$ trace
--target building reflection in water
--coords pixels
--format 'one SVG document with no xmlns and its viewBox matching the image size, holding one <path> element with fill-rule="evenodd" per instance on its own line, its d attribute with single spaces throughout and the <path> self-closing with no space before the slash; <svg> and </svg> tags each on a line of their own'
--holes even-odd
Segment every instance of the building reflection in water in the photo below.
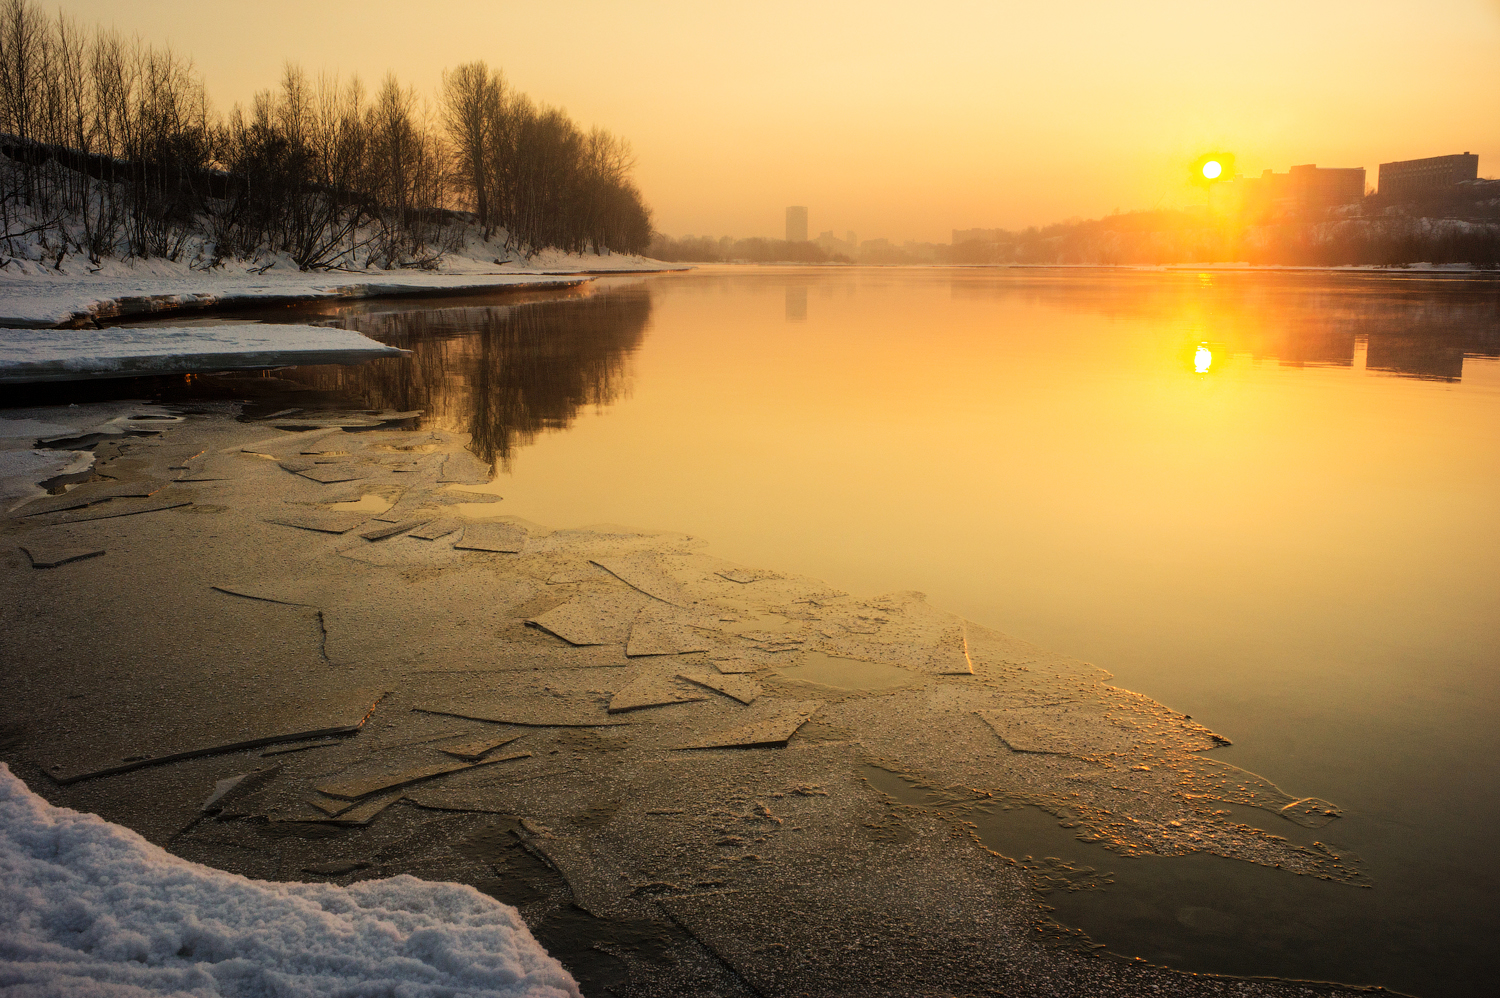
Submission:
<svg viewBox="0 0 1500 998">
<path fill-rule="evenodd" d="M 620 395 L 629 381 L 628 358 L 642 341 L 651 316 L 650 290 L 637 286 L 577 297 L 500 306 L 435 307 L 431 302 L 378 312 L 341 311 L 337 324 L 356 329 L 380 341 L 411 351 L 410 355 L 353 366 L 311 366 L 285 370 L 280 376 L 314 389 L 360 400 L 363 408 L 424 411 L 424 424 L 470 434 L 469 448 L 483 460 L 506 467 L 512 455 L 544 430 L 566 428 L 583 407 L 608 405 Z"/>
<path fill-rule="evenodd" d="M 1067 311 L 1086 311 L 1122 319 L 1139 319 L 1192 331 L 1187 353 L 1192 358 L 1199 339 L 1207 339 L 1215 362 L 1234 355 L 1273 360 L 1284 366 L 1354 366 L 1358 349 L 1364 347 L 1366 370 L 1404 377 L 1449 381 L 1462 379 L 1464 357 L 1500 357 L 1500 282 L 1479 278 L 1456 279 L 1384 274 L 1252 273 L 1222 272 L 1172 275 L 1101 274 L 1086 282 L 1071 274 L 1038 273 L 1020 279 L 980 281 L 969 275 L 953 280 L 952 297 L 959 300 L 1018 295 Z"/>
<path fill-rule="evenodd" d="M 803 321 L 807 319 L 808 290 L 805 284 L 787 285 L 785 292 L 785 316 L 787 322 Z"/>
</svg>

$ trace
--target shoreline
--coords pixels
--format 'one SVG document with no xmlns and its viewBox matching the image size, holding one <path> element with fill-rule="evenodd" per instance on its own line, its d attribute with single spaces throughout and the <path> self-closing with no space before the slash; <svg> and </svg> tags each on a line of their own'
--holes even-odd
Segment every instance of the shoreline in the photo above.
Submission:
<svg viewBox="0 0 1500 998">
<path fill-rule="evenodd" d="M 1182 994 L 1226 994 L 1246 978 L 1168 971 L 1080 956 L 1091 944 L 1059 926 L 1048 935 L 1037 876 L 1088 884 L 1083 870 L 1033 870 L 986 847 L 969 823 L 1007 800 L 1085 829 L 1120 856 L 1202 851 L 1357 884 L 1360 867 L 1216 815 L 1193 795 L 1259 807 L 1265 821 L 1313 827 L 1335 819 L 1337 809 L 1210 758 L 1222 738 L 1149 699 L 1109 686 L 1104 672 L 975 626 L 903 592 L 866 600 L 816 582 L 718 561 L 691 538 L 611 527 L 553 530 L 501 515 L 498 499 L 461 490 L 488 477 L 457 435 L 440 430 L 401 431 L 413 414 L 322 414 L 319 428 L 295 432 L 185 405 L 173 413 L 115 405 L 75 414 L 77 435 L 49 439 L 92 449 L 104 486 L 11 511 L 0 556 L 23 659 L 6 679 L 6 759 L 52 802 L 104 814 L 187 858 L 264 879 L 309 879 L 303 868 L 349 853 L 341 884 L 406 872 L 469 883 L 520 907 L 544 944 L 581 978 L 629 992 L 777 994 L 793 983 L 819 994 L 868 993 L 924 982 L 960 993 L 1025 982 L 1026 994 L 1133 994 L 1154 973 Z M 379 808 L 361 825 L 318 810 L 351 779 L 391 781 L 447 758 L 442 747 L 481 736 L 518 739 L 489 764 L 388 784 L 358 796 Z M 870 763 L 946 788 L 980 787 L 935 809 L 894 802 L 859 774 Z M 275 768 L 271 776 L 213 815 L 201 803 L 218 780 Z M 1356 988 L 1273 980 L 1233 994 L 1345 994 Z M 854 942 L 884 938 L 854 971 L 816 940 Z M 40 549 L 103 552 L 51 568 L 32 568 Z M 812 683 L 829 664 L 856 672 L 853 687 Z M 437 832 L 463 846 L 432 849 Z"/>
<path fill-rule="evenodd" d="M 185 275 L 164 276 L 18 277 L 0 279 L 0 327 L 61 329 L 97 327 L 100 323 L 192 313 L 206 315 L 324 300 L 354 300 L 474 295 L 515 290 L 561 290 L 580 286 L 595 277 L 670 272 L 689 267 L 652 266 L 593 270 L 570 269 L 476 273 L 405 271 L 375 272 L 361 282 L 348 279 L 360 275 L 326 272 L 221 273 L 205 276 L 192 291 L 194 279 Z"/>
</svg>

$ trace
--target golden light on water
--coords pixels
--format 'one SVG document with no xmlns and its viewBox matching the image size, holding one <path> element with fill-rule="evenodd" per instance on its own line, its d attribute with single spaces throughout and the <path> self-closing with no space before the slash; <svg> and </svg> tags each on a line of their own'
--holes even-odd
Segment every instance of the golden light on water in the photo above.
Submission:
<svg viewBox="0 0 1500 998">
<path fill-rule="evenodd" d="M 1195 373 L 1207 373 L 1212 364 L 1213 356 L 1211 352 L 1206 345 L 1199 345 L 1195 353 L 1193 361 Z"/>
<path fill-rule="evenodd" d="M 1222 166 L 1220 162 L 1216 160 L 1208 160 L 1202 166 L 1202 173 L 1205 178 L 1211 180 L 1218 179 L 1222 173 Z"/>
</svg>

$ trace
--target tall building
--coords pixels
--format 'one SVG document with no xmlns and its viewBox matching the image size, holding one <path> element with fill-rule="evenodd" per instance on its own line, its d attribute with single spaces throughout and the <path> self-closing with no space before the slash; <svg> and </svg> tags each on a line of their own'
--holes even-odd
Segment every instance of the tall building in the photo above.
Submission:
<svg viewBox="0 0 1500 998">
<path fill-rule="evenodd" d="M 1478 174 L 1478 156 L 1466 153 L 1379 164 L 1378 192 L 1383 195 L 1400 197 L 1431 189 L 1450 186 L 1465 181 L 1477 180 Z"/>
<path fill-rule="evenodd" d="M 804 206 L 790 206 L 785 209 L 786 227 L 786 241 L 791 242 L 806 242 L 808 238 L 808 209 Z"/>
<path fill-rule="evenodd" d="M 1219 206 L 1254 211 L 1302 211 L 1358 203 L 1364 196 L 1365 168 L 1321 168 L 1310 164 L 1290 167 L 1288 173 L 1278 174 L 1267 168 L 1259 178 L 1236 178 L 1210 189 L 1211 200 Z"/>
<path fill-rule="evenodd" d="M 1290 167 L 1286 184 L 1286 197 L 1302 208 L 1318 208 L 1357 203 L 1365 196 L 1365 168 L 1321 168 L 1310 164 Z"/>
</svg>

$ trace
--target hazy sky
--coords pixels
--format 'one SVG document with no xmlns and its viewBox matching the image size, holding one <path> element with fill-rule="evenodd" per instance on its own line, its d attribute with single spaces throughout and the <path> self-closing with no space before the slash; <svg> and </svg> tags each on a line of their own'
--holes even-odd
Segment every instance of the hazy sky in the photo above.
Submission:
<svg viewBox="0 0 1500 998">
<path fill-rule="evenodd" d="M 220 110 L 276 83 L 283 61 L 361 74 L 372 85 L 390 68 L 425 93 L 435 93 L 443 67 L 482 57 L 538 101 L 564 106 L 584 127 L 597 123 L 631 139 L 638 156 L 637 178 L 663 232 L 781 236 L 785 205 L 808 205 L 810 230 L 946 242 L 953 227 L 1021 226 L 1183 202 L 1188 161 L 1207 149 L 1230 149 L 1246 175 L 1299 163 L 1366 167 L 1371 185 L 1381 161 L 1469 151 L 1480 155 L 1480 176 L 1500 176 L 1500 0 L 1414 0 L 1103 3 L 694 3 L 264 0 L 253 4 L 168 0 L 67 0 L 62 9 L 84 21 L 111 24 L 194 57 Z"/>
</svg>

